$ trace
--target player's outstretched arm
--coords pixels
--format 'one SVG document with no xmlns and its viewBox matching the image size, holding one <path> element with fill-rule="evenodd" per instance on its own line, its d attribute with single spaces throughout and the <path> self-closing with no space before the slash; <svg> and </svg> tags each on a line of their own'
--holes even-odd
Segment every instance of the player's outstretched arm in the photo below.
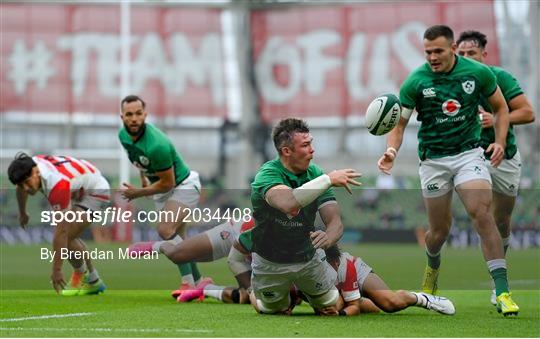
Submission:
<svg viewBox="0 0 540 339">
<path fill-rule="evenodd" d="M 393 167 L 395 158 L 400 147 L 402 145 L 404 132 L 409 120 L 402 116 L 399 121 L 395 128 L 390 131 L 388 136 L 387 143 L 387 150 L 383 154 L 378 161 L 378 167 L 380 171 L 390 176 L 390 171 Z M 403 108 L 404 112 L 407 109 Z"/>
<path fill-rule="evenodd" d="M 158 172 L 156 174 L 159 178 L 159 180 L 150 185 L 142 188 L 138 188 L 128 183 L 122 183 L 125 188 L 122 192 L 122 196 L 129 200 L 133 200 L 145 196 L 150 196 L 155 194 L 164 193 L 169 191 L 173 189 L 175 185 L 175 177 L 172 167 L 164 171 Z"/>
<path fill-rule="evenodd" d="M 315 201 L 319 196 L 325 192 L 332 186 L 339 187 L 343 187 L 352 193 L 349 185 L 357 186 L 362 185 L 354 179 L 360 177 L 361 174 L 352 169 L 342 169 L 333 171 L 327 174 L 324 174 L 308 182 L 297 188 L 293 189 L 285 185 L 277 185 L 269 189 L 266 194 L 265 198 L 269 205 L 287 214 L 294 214 L 298 213 L 299 209 L 308 205 Z"/>
<path fill-rule="evenodd" d="M 150 185 L 148 178 L 144 175 L 144 172 L 140 171 L 139 174 L 140 174 L 141 186 L 143 188 L 144 188 Z"/>
<path fill-rule="evenodd" d="M 495 130 L 495 142 L 489 145 L 485 152 L 491 154 L 491 162 L 492 166 L 497 167 L 502 161 L 504 157 L 504 151 L 506 144 L 506 139 L 509 126 L 509 121 L 508 106 L 498 85 L 496 91 L 487 99 L 493 109 L 495 116 L 494 128 Z"/>
<path fill-rule="evenodd" d="M 57 293 L 60 293 L 62 289 L 64 289 L 66 285 L 63 275 L 62 270 L 62 265 L 63 261 L 61 256 L 61 252 L 63 248 L 67 249 L 68 237 L 67 233 L 69 225 L 64 219 L 55 226 L 55 230 L 52 243 L 53 245 L 53 252 L 54 254 L 52 271 L 51 276 L 51 282 L 53 286 Z M 64 212 L 68 210 L 66 209 Z"/>
<path fill-rule="evenodd" d="M 28 197 L 28 193 L 21 186 L 17 185 L 16 188 L 16 195 L 18 206 L 19 216 L 19 220 L 20 226 L 25 230 L 29 220 L 29 217 L 26 212 L 26 204 Z"/>
</svg>

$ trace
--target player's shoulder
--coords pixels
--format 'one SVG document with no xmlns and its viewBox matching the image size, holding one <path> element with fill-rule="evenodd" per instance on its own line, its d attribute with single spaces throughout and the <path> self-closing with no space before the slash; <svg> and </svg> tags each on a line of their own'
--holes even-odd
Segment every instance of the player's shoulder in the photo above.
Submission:
<svg viewBox="0 0 540 339">
<path fill-rule="evenodd" d="M 487 67 L 494 73 L 498 80 L 516 80 L 513 74 L 506 70 L 498 66 L 491 65 Z"/>
<path fill-rule="evenodd" d="M 456 60 L 458 64 L 458 67 L 465 69 L 466 69 L 468 73 L 470 71 L 475 72 L 477 71 L 492 72 L 492 71 L 489 66 L 470 58 L 464 57 L 458 55 Z"/>
<path fill-rule="evenodd" d="M 279 159 L 280 158 L 275 158 L 264 163 L 260 168 L 257 173 L 257 176 L 267 174 L 271 172 L 279 172 L 283 171 L 284 168 Z"/>
<path fill-rule="evenodd" d="M 118 138 L 120 139 L 121 143 L 130 143 L 131 141 L 131 139 L 129 135 L 124 126 L 121 126 L 118 132 Z"/>
</svg>

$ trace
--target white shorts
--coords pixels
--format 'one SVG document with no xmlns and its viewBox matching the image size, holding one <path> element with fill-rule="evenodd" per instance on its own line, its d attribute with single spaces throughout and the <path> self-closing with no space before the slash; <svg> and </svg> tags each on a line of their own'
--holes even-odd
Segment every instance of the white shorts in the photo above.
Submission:
<svg viewBox="0 0 540 339">
<path fill-rule="evenodd" d="M 190 208 L 196 207 L 199 201 L 200 196 L 201 186 L 199 178 L 199 174 L 195 171 L 191 171 L 189 176 L 183 181 L 173 189 L 167 192 L 160 194 L 155 194 L 153 197 L 157 211 L 161 211 L 167 201 L 172 200 L 180 203 L 184 206 Z"/>
<path fill-rule="evenodd" d="M 305 263 L 289 264 L 282 264 L 269 261 L 252 252 L 252 287 L 256 297 L 263 305 L 274 304 L 285 305 L 289 299 L 290 288 L 293 284 L 307 296 L 316 296 L 324 294 L 331 290 L 336 290 L 334 283 L 336 279 L 337 272 L 328 264 L 323 250 L 317 250 L 313 258 L 309 261 Z"/>
<path fill-rule="evenodd" d="M 497 192 L 508 196 L 515 197 L 517 196 L 519 187 L 522 167 L 520 154 L 518 150 L 512 159 L 504 159 L 497 168 L 493 167 L 488 159 L 484 160 L 488 168 L 491 175 L 493 190 Z"/>
<path fill-rule="evenodd" d="M 235 240 L 238 236 L 242 225 L 242 221 L 236 223 L 231 220 L 231 222 L 227 222 L 214 227 L 209 230 L 204 232 L 208 237 L 212 246 L 213 260 L 216 260 L 228 256 L 231 248 Z"/>
<path fill-rule="evenodd" d="M 480 147 L 455 155 L 441 158 L 427 159 L 420 162 L 419 172 L 423 196 L 427 198 L 432 198 L 444 195 L 460 184 L 474 180 L 485 180 L 491 183 L 491 177 L 488 169 L 485 163 L 484 150 Z"/>
<path fill-rule="evenodd" d="M 371 266 L 370 266 L 361 259 L 358 256 L 355 262 L 355 266 L 357 273 L 357 279 L 359 287 L 360 292 L 363 292 L 363 285 L 365 281 L 368 276 L 373 270 Z"/>
<path fill-rule="evenodd" d="M 100 174 L 94 174 L 91 178 L 90 188 L 85 190 L 82 196 L 78 199 L 73 198 L 72 202 L 72 206 L 78 206 L 86 210 L 99 211 L 105 208 L 109 204 L 111 196 L 110 186 L 107 180 Z"/>
</svg>

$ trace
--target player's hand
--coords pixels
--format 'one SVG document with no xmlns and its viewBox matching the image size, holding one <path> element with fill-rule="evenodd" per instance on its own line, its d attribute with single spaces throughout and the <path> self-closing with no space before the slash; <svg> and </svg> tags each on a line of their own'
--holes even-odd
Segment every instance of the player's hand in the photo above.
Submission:
<svg viewBox="0 0 540 339">
<path fill-rule="evenodd" d="M 19 216 L 19 223 L 22 229 L 26 230 L 26 226 L 28 225 L 29 220 L 29 216 L 25 213 L 21 213 Z"/>
<path fill-rule="evenodd" d="M 310 238 L 312 242 L 313 247 L 316 249 L 321 248 L 321 249 L 325 249 L 329 247 L 331 245 L 330 240 L 328 237 L 327 233 L 321 230 L 316 230 L 318 231 L 310 232 Z"/>
<path fill-rule="evenodd" d="M 65 288 L 66 284 L 64 280 L 63 274 L 61 270 L 53 270 L 52 274 L 51 275 L 51 282 L 56 292 L 59 293 Z"/>
<path fill-rule="evenodd" d="M 389 148 L 385 152 L 380 158 L 378 161 L 378 167 L 380 171 L 388 175 L 390 175 L 390 170 L 392 169 L 396 155 L 397 155 L 395 151 Z"/>
<path fill-rule="evenodd" d="M 486 150 L 486 153 L 490 154 L 491 161 L 491 165 L 494 167 L 498 167 L 502 161 L 504 157 L 504 147 L 501 145 L 497 143 L 491 143 Z"/>
<path fill-rule="evenodd" d="M 479 108 L 479 114 L 481 117 L 481 124 L 483 129 L 493 127 L 494 119 L 493 114 L 484 110 L 480 107 Z"/>
<path fill-rule="evenodd" d="M 127 200 L 130 201 L 135 199 L 139 197 L 139 189 L 133 185 L 132 185 L 128 183 L 123 183 L 123 185 L 125 188 L 125 189 L 121 191 L 121 195 Z"/>
<path fill-rule="evenodd" d="M 329 177 L 333 186 L 340 187 L 344 187 L 352 195 L 352 191 L 349 184 L 359 186 L 362 184 L 353 179 L 360 177 L 362 174 L 357 172 L 353 169 L 342 169 L 340 170 L 336 170 L 329 173 L 328 174 Z"/>
</svg>

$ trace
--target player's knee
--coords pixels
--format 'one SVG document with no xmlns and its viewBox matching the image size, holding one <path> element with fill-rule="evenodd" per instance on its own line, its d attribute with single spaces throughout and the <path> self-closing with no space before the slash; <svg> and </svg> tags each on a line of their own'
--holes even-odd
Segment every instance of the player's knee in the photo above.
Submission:
<svg viewBox="0 0 540 339">
<path fill-rule="evenodd" d="M 290 301 L 287 295 L 287 297 L 280 300 L 276 302 L 272 303 L 265 302 L 260 299 L 256 299 L 256 308 L 260 313 L 269 314 L 291 314 L 286 312 L 289 310 Z"/>
<path fill-rule="evenodd" d="M 393 293 L 390 295 L 385 299 L 381 308 L 384 312 L 391 313 L 399 311 L 404 309 L 408 306 L 403 294 L 408 293 L 404 290 L 400 290 Z"/>
<path fill-rule="evenodd" d="M 320 310 L 324 309 L 328 307 L 335 307 L 338 301 L 339 297 L 339 291 L 334 287 L 324 293 L 316 296 L 311 296 L 306 294 L 309 303 L 315 310 Z"/>
<path fill-rule="evenodd" d="M 163 240 L 167 240 L 175 236 L 176 234 L 176 229 L 174 225 L 166 223 L 161 223 L 157 225 L 157 231 L 159 235 Z"/>
</svg>

